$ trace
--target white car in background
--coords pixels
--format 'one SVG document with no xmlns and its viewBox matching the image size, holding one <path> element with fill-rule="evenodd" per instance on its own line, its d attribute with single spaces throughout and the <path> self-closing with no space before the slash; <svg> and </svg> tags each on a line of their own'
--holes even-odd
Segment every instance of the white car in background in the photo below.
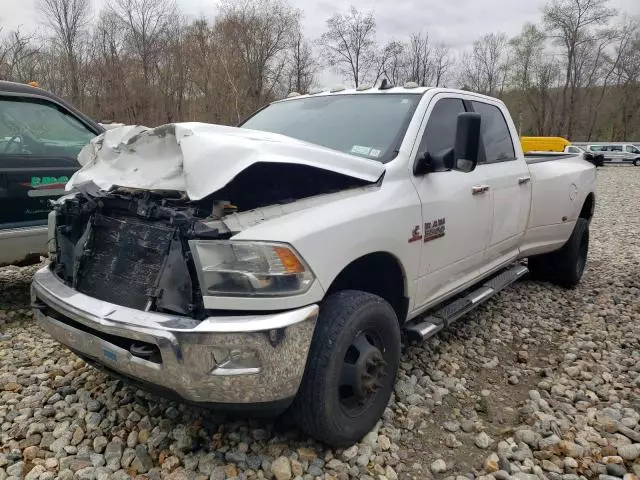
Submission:
<svg viewBox="0 0 640 480">
<path fill-rule="evenodd" d="M 602 153 L 604 156 L 604 161 L 607 163 L 630 163 L 636 166 L 640 166 L 640 149 L 636 146 L 632 144 L 608 144 L 603 143 L 599 144 L 591 144 L 586 147 L 588 151 L 595 153 Z"/>
</svg>

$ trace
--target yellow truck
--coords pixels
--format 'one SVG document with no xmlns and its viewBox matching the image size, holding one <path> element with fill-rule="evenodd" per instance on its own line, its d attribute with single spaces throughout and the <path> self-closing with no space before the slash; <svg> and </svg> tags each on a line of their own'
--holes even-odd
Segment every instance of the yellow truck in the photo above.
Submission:
<svg viewBox="0 0 640 480">
<path fill-rule="evenodd" d="M 520 137 L 521 143 L 524 153 L 535 151 L 542 152 L 546 151 L 553 152 L 564 152 L 566 147 L 572 143 L 561 137 Z"/>
</svg>

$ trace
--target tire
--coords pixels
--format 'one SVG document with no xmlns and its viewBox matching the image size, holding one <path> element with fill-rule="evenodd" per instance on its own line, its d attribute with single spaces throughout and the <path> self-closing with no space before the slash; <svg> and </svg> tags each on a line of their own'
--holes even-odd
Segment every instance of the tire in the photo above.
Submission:
<svg viewBox="0 0 640 480">
<path fill-rule="evenodd" d="M 636 158 L 633 162 L 633 165 L 636 166 L 640 166 L 640 158 Z"/>
<path fill-rule="evenodd" d="M 354 444 L 371 430 L 384 412 L 395 384 L 401 354 L 399 322 L 393 309 L 385 300 L 375 295 L 364 292 L 347 290 L 330 295 L 321 304 L 319 317 L 310 348 L 304 377 L 291 409 L 292 416 L 302 431 L 314 438 L 334 447 L 345 447 Z M 347 375 L 371 370 L 372 363 L 376 363 L 373 377 L 378 385 L 372 385 L 369 380 L 357 375 Z M 358 377 L 358 385 L 364 387 L 357 390 L 352 386 L 354 382 L 344 380 Z M 366 391 L 369 395 L 365 401 L 357 395 Z M 382 364 L 376 352 L 376 348 L 382 357 Z"/>
<path fill-rule="evenodd" d="M 573 288 L 580 282 L 586 265 L 589 241 L 589 222 L 583 218 L 578 218 L 571 236 L 562 248 L 556 251 L 541 255 L 529 257 L 528 262 L 528 267 L 532 277 L 539 280 L 548 281 L 566 288 Z"/>
</svg>

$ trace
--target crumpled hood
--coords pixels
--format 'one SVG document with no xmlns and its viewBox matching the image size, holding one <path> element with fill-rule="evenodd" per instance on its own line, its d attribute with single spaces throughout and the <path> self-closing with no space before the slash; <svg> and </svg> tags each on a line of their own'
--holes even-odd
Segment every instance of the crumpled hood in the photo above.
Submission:
<svg viewBox="0 0 640 480">
<path fill-rule="evenodd" d="M 93 139 L 79 154 L 78 161 L 83 167 L 73 175 L 65 187 L 68 192 L 75 186 L 90 181 L 106 191 L 115 185 L 125 187 L 154 190 L 176 190 L 186 192 L 190 199 L 199 200 L 222 188 L 245 169 L 258 162 L 277 163 L 288 163 L 309 166 L 376 183 L 385 170 L 384 165 L 376 161 L 364 159 L 277 134 L 241 128 L 191 122 L 169 124 L 154 128 L 139 126 L 125 126 L 109 130 Z"/>
</svg>

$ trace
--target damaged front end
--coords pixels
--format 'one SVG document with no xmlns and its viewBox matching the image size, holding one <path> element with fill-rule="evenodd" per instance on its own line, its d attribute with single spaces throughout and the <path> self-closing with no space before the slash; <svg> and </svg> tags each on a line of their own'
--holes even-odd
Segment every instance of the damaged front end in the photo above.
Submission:
<svg viewBox="0 0 640 480">
<path fill-rule="evenodd" d="M 55 205 L 51 227 L 55 242 L 55 255 L 51 256 L 53 272 L 68 285 L 79 292 L 104 301 L 140 310 L 184 315 L 200 319 L 205 315 L 192 257 L 187 242 L 193 239 L 226 239 L 231 235 L 222 222 L 215 228 L 210 225 L 232 208 L 226 202 L 190 201 L 180 192 L 154 192 L 142 190 L 116 188 L 109 192 L 85 186 L 76 193 L 65 197 Z"/>
</svg>

